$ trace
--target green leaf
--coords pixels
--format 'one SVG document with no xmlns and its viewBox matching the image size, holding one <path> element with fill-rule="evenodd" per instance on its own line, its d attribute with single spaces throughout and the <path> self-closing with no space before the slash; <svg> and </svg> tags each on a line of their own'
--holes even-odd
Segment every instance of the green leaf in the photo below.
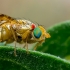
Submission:
<svg viewBox="0 0 70 70">
<path fill-rule="evenodd" d="M 6 46 L 0 46 L 0 70 L 70 70 L 70 62 L 69 62 L 64 59 L 62 59 L 53 55 L 43 53 L 35 51 L 29 51 L 29 54 L 27 54 L 27 51 L 22 49 L 17 48 L 17 54 L 16 58 L 13 54 L 13 49 L 14 51 L 13 47 L 8 46 L 10 47 Z"/>
<path fill-rule="evenodd" d="M 70 21 L 65 21 L 67 22 L 62 22 L 53 26 L 52 27 L 48 29 L 49 34 L 50 32 L 51 38 L 45 40 L 45 41 L 42 46 L 40 46 L 36 49 L 39 51 L 32 51 L 30 50 L 28 54 L 26 49 L 25 51 L 22 47 L 22 49 L 18 48 L 17 49 L 16 54 L 17 52 L 17 56 L 14 56 L 13 50 L 14 52 L 14 47 L 10 46 L 4 46 L 4 44 L 2 43 L 0 43 L 1 47 L 0 45 L 0 70 L 70 70 L 70 62 L 64 59 L 61 59 L 64 58 L 69 59 L 70 59 Z M 40 51 L 42 52 L 37 52 Z M 59 57 L 63 57 L 61 58 Z"/>
<path fill-rule="evenodd" d="M 51 38 L 45 40 L 45 41 L 42 46 L 40 46 L 36 49 L 39 51 L 41 51 L 45 53 L 49 53 L 63 58 L 69 57 L 70 59 L 69 55 L 70 57 L 70 21 L 64 21 L 66 22 L 62 22 L 55 25 L 51 27 L 47 30 L 50 34 L 51 36 Z"/>
</svg>

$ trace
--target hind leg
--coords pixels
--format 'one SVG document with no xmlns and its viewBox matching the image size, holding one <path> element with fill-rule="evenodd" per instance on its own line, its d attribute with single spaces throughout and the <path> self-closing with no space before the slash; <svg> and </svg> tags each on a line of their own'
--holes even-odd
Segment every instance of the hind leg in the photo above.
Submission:
<svg viewBox="0 0 70 70">
<path fill-rule="evenodd" d="M 13 35 L 13 37 L 15 41 L 15 46 L 14 51 L 14 55 L 17 56 L 16 53 L 16 44 L 17 40 L 15 32 L 12 27 L 11 25 L 11 31 Z"/>
</svg>

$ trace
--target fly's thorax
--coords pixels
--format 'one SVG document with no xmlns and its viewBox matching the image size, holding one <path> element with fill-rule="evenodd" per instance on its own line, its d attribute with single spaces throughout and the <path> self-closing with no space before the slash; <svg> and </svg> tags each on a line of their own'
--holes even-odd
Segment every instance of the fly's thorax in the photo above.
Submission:
<svg viewBox="0 0 70 70">
<path fill-rule="evenodd" d="M 23 34 L 29 30 L 31 30 L 31 27 L 27 25 L 19 25 L 16 30 L 16 33 L 21 34 Z"/>
<path fill-rule="evenodd" d="M 17 20 L 20 24 L 25 25 L 31 25 L 33 23 L 29 21 L 24 19 L 23 20 L 21 19 L 22 20 Z"/>
<path fill-rule="evenodd" d="M 27 23 L 23 20 L 16 20 L 20 23 L 18 24 L 22 24 L 25 25 Z"/>
<path fill-rule="evenodd" d="M 17 26 L 16 31 L 17 34 L 22 34 L 28 31 L 29 30 L 30 31 L 34 29 L 35 25 L 33 25 L 33 23 L 27 20 L 16 20 L 20 23 L 17 25 L 16 26 Z M 13 26 L 15 29 L 15 25 Z"/>
<path fill-rule="evenodd" d="M 32 21 L 27 20 L 23 19 L 25 20 L 17 20 L 20 24 L 21 25 L 22 23 L 23 27 L 23 29 L 25 25 L 26 29 L 28 28 L 29 29 L 34 29 L 36 26 L 37 25 L 31 22 Z"/>
</svg>

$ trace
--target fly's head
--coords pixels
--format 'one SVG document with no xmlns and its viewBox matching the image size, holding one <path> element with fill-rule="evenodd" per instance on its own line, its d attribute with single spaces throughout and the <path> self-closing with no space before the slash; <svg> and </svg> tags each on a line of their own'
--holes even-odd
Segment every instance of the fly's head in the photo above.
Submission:
<svg viewBox="0 0 70 70">
<path fill-rule="evenodd" d="M 51 37 L 49 33 L 47 33 L 44 27 L 40 26 L 39 26 L 35 28 L 32 33 L 33 39 L 37 41 L 43 41 L 47 38 L 50 38 Z"/>
</svg>

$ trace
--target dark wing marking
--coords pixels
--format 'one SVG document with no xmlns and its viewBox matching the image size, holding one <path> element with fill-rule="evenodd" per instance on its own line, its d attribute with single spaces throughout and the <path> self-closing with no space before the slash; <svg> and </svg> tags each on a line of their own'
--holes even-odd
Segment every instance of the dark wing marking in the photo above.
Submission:
<svg viewBox="0 0 70 70">
<path fill-rule="evenodd" d="M 17 23 L 19 22 L 15 19 L 9 16 L 4 14 L 0 14 L 0 25 L 6 22 L 11 23 L 12 22 Z"/>
<path fill-rule="evenodd" d="M 9 16 L 4 14 L 0 14 L 0 22 L 1 20 L 12 21 L 16 19 L 13 19 L 13 18 Z"/>
</svg>

